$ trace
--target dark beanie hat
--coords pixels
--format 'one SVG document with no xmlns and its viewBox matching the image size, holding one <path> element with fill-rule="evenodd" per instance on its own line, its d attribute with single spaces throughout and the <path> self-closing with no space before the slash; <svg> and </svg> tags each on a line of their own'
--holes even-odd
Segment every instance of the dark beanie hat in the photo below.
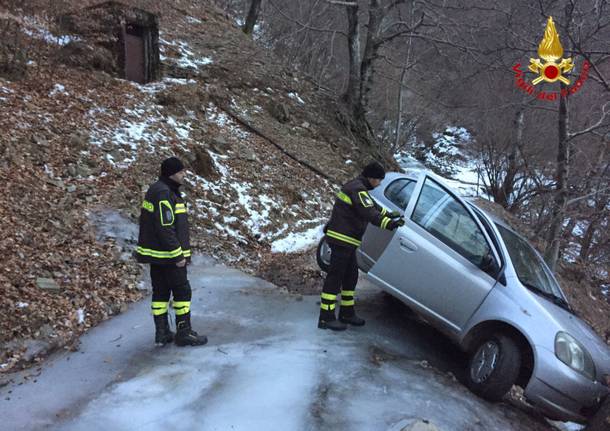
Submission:
<svg viewBox="0 0 610 431">
<path fill-rule="evenodd" d="M 385 178 L 385 171 L 383 167 L 377 162 L 372 162 L 365 166 L 362 172 L 362 176 L 366 178 L 383 179 Z"/>
<path fill-rule="evenodd" d="M 161 176 L 169 177 L 185 169 L 184 165 L 178 158 L 174 157 L 169 158 L 164 160 L 161 165 Z"/>
</svg>

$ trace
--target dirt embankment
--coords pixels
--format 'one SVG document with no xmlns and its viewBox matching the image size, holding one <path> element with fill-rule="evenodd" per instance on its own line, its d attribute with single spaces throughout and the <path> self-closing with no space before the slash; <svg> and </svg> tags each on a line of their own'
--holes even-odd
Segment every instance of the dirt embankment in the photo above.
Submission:
<svg viewBox="0 0 610 431">
<path fill-rule="evenodd" d="M 253 272 L 269 252 L 271 242 L 294 230 L 303 230 L 321 223 L 330 210 L 333 182 L 342 182 L 372 156 L 361 148 L 337 118 L 338 106 L 305 78 L 284 65 L 242 33 L 228 17 L 207 2 L 181 0 L 175 2 L 141 1 L 133 3 L 159 14 L 162 81 L 142 86 L 109 75 L 101 62 L 84 56 L 60 56 L 68 45 L 58 42 L 68 36 L 80 41 L 80 35 L 61 35 L 45 9 L 39 9 L 40 16 L 24 16 L 22 10 L 12 10 L 12 16 L 20 16 L 20 35 L 31 48 L 25 70 L 20 79 L 0 77 L 0 126 L 5 132 L 0 138 L 0 191 L 6 198 L 0 214 L 5 223 L 0 245 L 5 254 L 0 278 L 3 294 L 0 298 L 0 373 L 36 361 L 50 350 L 71 345 L 84 330 L 125 309 L 125 304 L 147 294 L 137 282 L 142 269 L 129 257 L 134 244 L 120 245 L 109 239 L 95 241 L 95 226 L 87 217 L 101 208 L 114 208 L 136 223 L 143 192 L 157 177 L 160 160 L 174 154 L 184 159 L 191 171 L 185 190 L 191 221 L 194 250 Z M 74 10 L 95 2 L 74 2 L 67 9 Z"/>
</svg>

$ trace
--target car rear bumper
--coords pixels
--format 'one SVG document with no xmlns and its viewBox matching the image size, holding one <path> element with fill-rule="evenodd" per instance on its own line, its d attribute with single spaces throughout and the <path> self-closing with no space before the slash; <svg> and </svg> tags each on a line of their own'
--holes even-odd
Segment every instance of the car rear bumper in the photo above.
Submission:
<svg viewBox="0 0 610 431">
<path fill-rule="evenodd" d="M 554 419 L 583 422 L 598 409 L 603 399 L 608 395 L 609 391 L 607 387 L 598 382 L 593 382 L 570 368 L 557 359 L 554 353 L 542 347 L 536 346 L 536 364 L 534 372 L 525 390 L 525 395 L 527 399 L 538 407 L 550 417 Z"/>
</svg>

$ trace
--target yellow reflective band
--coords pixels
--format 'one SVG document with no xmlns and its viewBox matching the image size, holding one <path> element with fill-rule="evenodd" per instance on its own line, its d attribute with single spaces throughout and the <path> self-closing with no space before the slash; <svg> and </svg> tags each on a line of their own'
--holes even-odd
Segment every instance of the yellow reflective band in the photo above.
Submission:
<svg viewBox="0 0 610 431">
<path fill-rule="evenodd" d="M 321 303 L 321 309 L 327 311 L 331 311 L 335 309 L 336 308 L 336 304 L 327 304 Z"/>
<path fill-rule="evenodd" d="M 174 222 L 174 212 L 171 205 L 169 201 L 165 200 L 163 200 L 159 202 L 160 219 L 162 227 L 163 226 L 171 226 Z M 166 215 L 169 216 L 164 218 L 164 207 L 170 211 Z M 167 218 L 169 217 L 172 219 L 166 220 L 164 219 Z"/>
<path fill-rule="evenodd" d="M 350 300 L 342 300 L 341 302 L 341 306 L 353 306 L 355 305 L 355 301 L 352 299 Z"/>
<path fill-rule="evenodd" d="M 368 207 L 372 207 L 374 204 L 370 196 L 367 191 L 362 191 L 358 193 L 358 194 L 363 207 L 368 208 Z"/>
<path fill-rule="evenodd" d="M 342 290 L 341 292 L 341 296 L 348 296 L 353 297 L 355 293 L 355 291 L 350 291 Z"/>
<path fill-rule="evenodd" d="M 191 257 L 192 255 L 192 254 L 191 250 L 183 250 L 183 256 L 186 257 Z"/>
<path fill-rule="evenodd" d="M 190 310 L 190 306 L 191 302 L 189 301 L 177 301 L 173 302 L 173 307 L 177 316 L 182 315 L 188 314 Z"/>
<path fill-rule="evenodd" d="M 337 299 L 337 295 L 326 293 L 322 292 L 321 294 L 321 298 L 327 300 L 334 301 Z"/>
<path fill-rule="evenodd" d="M 347 243 L 353 245 L 359 246 L 362 242 L 356 239 L 332 230 L 327 230 L 326 234 L 330 237 Z"/>
<path fill-rule="evenodd" d="M 177 214 L 186 213 L 187 212 L 185 204 L 181 203 L 177 203 L 175 207 L 175 214 Z"/>
<path fill-rule="evenodd" d="M 150 202 L 146 200 L 144 200 L 141 207 L 149 212 L 154 213 L 154 205 Z"/>
<path fill-rule="evenodd" d="M 151 305 L 152 313 L 154 316 L 166 314 L 168 310 L 168 302 L 159 302 L 153 301 Z"/>
<path fill-rule="evenodd" d="M 352 201 L 350 197 L 341 191 L 336 194 L 337 198 L 346 203 L 349 205 L 352 205 Z"/>
<path fill-rule="evenodd" d="M 178 248 L 172 251 L 162 251 L 149 249 L 137 246 L 136 252 L 141 255 L 153 257 L 158 258 L 166 258 L 171 259 L 180 256 L 183 252 L 181 247 Z"/>
<path fill-rule="evenodd" d="M 382 208 L 381 213 L 382 216 L 386 214 L 387 214 L 387 210 L 384 208 Z"/>
<path fill-rule="evenodd" d="M 384 217 L 381 223 L 380 227 L 383 229 L 387 229 L 387 227 L 391 219 L 387 217 Z"/>
</svg>

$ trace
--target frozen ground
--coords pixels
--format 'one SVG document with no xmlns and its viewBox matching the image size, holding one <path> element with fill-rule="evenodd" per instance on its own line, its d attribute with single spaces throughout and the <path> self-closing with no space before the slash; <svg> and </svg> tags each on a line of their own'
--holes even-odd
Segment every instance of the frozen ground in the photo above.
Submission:
<svg viewBox="0 0 610 431">
<path fill-rule="evenodd" d="M 136 304 L 127 312 L 94 328 L 83 337 L 79 351 L 56 355 L 46 362 L 36 376 L 25 379 L 32 371 L 11 376 L 10 382 L 0 389 L 1 430 L 55 429 L 62 430 L 163 430 L 178 427 L 193 430 L 397 430 L 419 418 L 428 420 L 442 430 L 502 430 L 547 429 L 544 425 L 506 404 L 492 405 L 473 396 L 447 372 L 461 368 L 462 356 L 435 331 L 411 318 L 405 310 L 365 282 L 360 292 L 360 311 L 370 322 L 363 328 L 354 328 L 339 334 L 316 329 L 317 297 L 290 295 L 268 283 L 199 257 L 190 268 L 191 283 L 194 289 L 193 318 L 195 328 L 209 335 L 210 343 L 200 348 L 154 347 L 152 343 L 152 324 L 147 301 Z"/>
<path fill-rule="evenodd" d="M 188 271 L 193 291 L 193 327 L 209 336 L 210 344 L 197 348 L 155 347 L 148 300 L 133 304 L 128 311 L 92 329 L 82 337 L 78 351 L 55 354 L 39 368 L 4 376 L 0 381 L 0 430 L 162 430 L 180 428 L 205 431 L 244 430 L 399 430 L 417 420 L 427 420 L 441 430 L 548 430 L 548 425 L 507 404 L 490 404 L 474 396 L 452 376 L 463 368 L 464 356 L 438 333 L 418 320 L 394 300 L 389 299 L 365 280 L 360 281 L 358 292 L 360 314 L 368 320 L 367 326 L 337 333 L 317 329 L 318 297 L 290 294 L 272 284 L 217 263 L 211 258 L 196 256 Z M 135 225 L 111 211 L 92 215 L 100 237 L 113 237 L 121 244 L 133 243 Z"/>
</svg>

